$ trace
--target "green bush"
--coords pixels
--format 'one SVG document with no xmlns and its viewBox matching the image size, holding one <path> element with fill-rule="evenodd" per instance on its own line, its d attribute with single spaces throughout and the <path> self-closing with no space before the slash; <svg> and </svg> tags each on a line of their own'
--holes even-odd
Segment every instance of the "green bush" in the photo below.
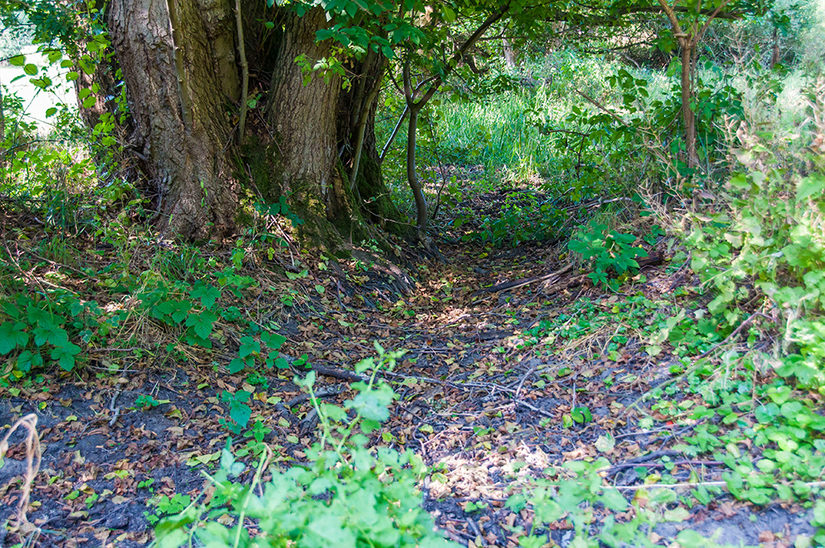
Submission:
<svg viewBox="0 0 825 548">
<path fill-rule="evenodd" d="M 819 120 L 819 126 L 808 130 L 801 126 L 797 139 L 774 139 L 768 134 L 752 135 L 743 124 L 738 133 L 742 147 L 735 152 L 743 171 L 730 178 L 723 195 L 722 208 L 700 215 L 696 227 L 687 239 L 693 254 L 692 266 L 714 294 L 707 307 L 713 316 L 730 327 L 738 326 L 749 317 L 761 317 L 780 328 L 779 359 L 770 359 L 777 373 L 784 377 L 794 376 L 802 385 L 825 393 L 825 370 L 821 365 L 825 360 L 825 143 L 825 83 L 821 83 L 809 93 L 811 120 Z"/>
<path fill-rule="evenodd" d="M 636 236 L 608 229 L 607 225 L 592 221 L 587 226 L 579 231 L 568 243 L 568 250 L 580 254 L 591 266 L 593 271 L 588 275 L 594 283 L 599 283 L 614 290 L 618 289 L 618 280 L 608 276 L 612 274 L 620 277 L 633 269 L 638 269 L 639 265 L 634 258 L 643 256 L 647 254 L 642 248 L 632 245 L 636 240 Z"/>
</svg>

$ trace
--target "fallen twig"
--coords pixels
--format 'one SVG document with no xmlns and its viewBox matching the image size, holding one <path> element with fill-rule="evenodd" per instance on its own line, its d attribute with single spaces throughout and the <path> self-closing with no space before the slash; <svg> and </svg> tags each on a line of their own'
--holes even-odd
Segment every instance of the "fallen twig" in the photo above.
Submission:
<svg viewBox="0 0 825 548">
<path fill-rule="evenodd" d="M 342 393 L 345 389 L 341 386 L 334 386 L 320 389 L 313 395 L 318 399 L 323 398 L 336 396 Z M 309 394 L 301 394 L 285 403 L 286 408 L 291 408 L 310 399 Z"/>
<path fill-rule="evenodd" d="M 369 382 L 369 377 L 349 371 L 315 364 L 311 364 L 308 369 L 312 370 L 321 375 L 335 378 L 351 382 Z"/>
<path fill-rule="evenodd" d="M 554 415 L 542 409 L 527 403 L 521 400 L 514 400 L 514 402 L 517 406 L 521 406 L 531 410 L 549 418 L 555 418 Z"/>
<path fill-rule="evenodd" d="M 568 265 L 556 271 L 544 275 L 516 280 L 495 285 L 491 287 L 479 289 L 471 294 L 471 297 L 486 293 L 493 293 L 502 291 L 515 289 L 523 286 L 548 280 L 555 277 L 559 277 L 572 269 L 574 265 L 569 263 Z"/>
<path fill-rule="evenodd" d="M 111 418 L 109 421 L 109 427 L 113 427 L 118 419 L 120 412 L 120 407 L 115 407 L 116 401 L 120 393 L 119 390 L 114 393 L 110 402 L 109 409 L 112 414 Z"/>
<path fill-rule="evenodd" d="M 588 277 L 589 273 L 582 274 L 571 278 L 561 283 L 558 283 L 561 276 L 567 273 L 575 266 L 571 263 L 564 267 L 551 273 L 539 276 L 519 279 L 513 281 L 500 283 L 490 287 L 477 290 L 470 295 L 472 297 L 485 293 L 492 293 L 511 290 L 531 284 L 535 283 L 546 282 L 553 280 L 551 285 L 545 288 L 545 292 L 549 292 L 574 286 L 580 284 Z M 662 263 L 663 259 L 663 255 L 654 253 L 649 256 L 637 259 L 639 268 L 658 265 Z"/>
</svg>

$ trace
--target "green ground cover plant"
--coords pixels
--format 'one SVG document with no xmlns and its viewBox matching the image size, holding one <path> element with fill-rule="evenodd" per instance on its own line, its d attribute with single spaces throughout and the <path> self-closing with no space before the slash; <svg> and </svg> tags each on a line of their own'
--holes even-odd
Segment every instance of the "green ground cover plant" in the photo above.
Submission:
<svg viewBox="0 0 825 548">
<path fill-rule="evenodd" d="M 377 376 L 380 370 L 392 371 L 403 352 L 386 352 L 377 344 L 378 357 L 358 362 L 354 371 L 369 375 L 369 381 L 355 384 L 357 395 L 340 406 L 320 402 L 314 394 L 315 372 L 310 372 L 300 383 L 308 393 L 320 419 L 318 440 L 308 451 L 307 466 L 296 465 L 285 470 L 272 470 L 271 480 L 261 481 L 271 455 L 262 454 L 250 484 L 237 479 L 247 466 L 235 460 L 229 443 L 222 453 L 220 467 L 214 475 L 207 476 L 216 488 L 209 502 L 196 500 L 181 512 L 160 521 L 156 528 L 156 546 L 175 547 L 189 544 L 194 540 L 205 545 L 228 546 L 284 546 L 293 545 L 310 547 L 341 546 L 455 546 L 435 531 L 432 517 L 420 507 L 421 497 L 416 485 L 427 469 L 418 455 L 409 450 L 402 452 L 387 448 L 369 449 L 367 435 L 375 431 L 389 416 L 388 406 L 396 396 L 391 387 Z"/>
</svg>

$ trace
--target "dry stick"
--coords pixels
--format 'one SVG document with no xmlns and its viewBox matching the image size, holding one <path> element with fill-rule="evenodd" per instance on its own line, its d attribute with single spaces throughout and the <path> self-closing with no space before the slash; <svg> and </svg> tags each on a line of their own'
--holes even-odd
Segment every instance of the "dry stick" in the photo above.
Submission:
<svg viewBox="0 0 825 548">
<path fill-rule="evenodd" d="M 514 402 L 517 406 L 521 406 L 531 410 L 549 418 L 555 418 L 554 415 L 542 409 L 527 403 L 522 400 L 514 400 Z"/>
<path fill-rule="evenodd" d="M 717 466 L 723 464 L 721 461 L 709 460 L 683 460 L 679 461 L 675 461 L 667 463 L 646 463 L 642 462 L 638 463 L 622 463 L 611 466 L 608 471 L 611 471 L 626 468 L 643 467 L 654 468 L 659 467 L 663 467 L 667 464 L 671 464 L 674 466 L 686 465 L 699 466 Z"/>
<path fill-rule="evenodd" d="M 563 268 L 548 274 L 536 277 L 525 278 L 509 282 L 505 282 L 488 288 L 482 288 L 472 293 L 471 296 L 476 296 L 483 293 L 489 293 L 515 289 L 527 285 L 548 280 L 555 277 L 558 277 L 572 269 L 573 265 L 570 264 Z M 637 262 L 640 268 L 644 266 L 655 265 L 661 263 L 664 258 L 660 255 L 654 254 L 648 257 L 639 259 Z M 569 280 L 571 283 L 575 283 L 587 277 L 587 273 Z M 554 289 L 554 285 L 549 288 L 545 290 Z"/>
<path fill-rule="evenodd" d="M 475 296 L 484 293 L 492 293 L 519 288 L 520 287 L 534 283 L 540 282 L 563 275 L 573 268 L 573 264 L 568 264 L 568 265 L 556 271 L 543 275 L 535 277 L 525 278 L 509 282 L 505 282 L 488 288 L 483 288 L 474 292 L 471 296 Z"/>
<path fill-rule="evenodd" d="M 380 82 L 376 82 L 373 88 L 364 102 L 359 118 L 357 128 L 357 138 L 356 148 L 354 156 L 352 173 L 350 179 L 350 187 L 353 191 L 356 187 L 356 180 L 358 175 L 361 158 L 363 151 L 367 121 L 373 103 L 377 97 L 381 87 Z M 366 85 L 366 79 L 363 84 Z"/>
<path fill-rule="evenodd" d="M 653 484 L 630 486 L 613 486 L 616 490 L 635 491 L 653 488 L 663 488 L 672 489 L 687 488 L 710 487 L 726 487 L 728 482 L 722 481 L 710 481 L 706 482 L 689 482 L 673 484 Z M 825 487 L 825 481 L 814 481 L 812 482 L 806 482 L 803 484 L 811 488 L 818 487 Z"/>
<path fill-rule="evenodd" d="M 113 427 L 117 421 L 120 413 L 120 406 L 116 407 L 115 406 L 116 401 L 121 392 L 120 390 L 117 390 L 113 396 L 110 402 L 109 409 L 112 415 L 108 423 L 110 427 Z"/>
<path fill-rule="evenodd" d="M 478 526 L 472 518 L 466 517 L 468 524 L 472 530 L 476 534 L 476 538 L 481 538 L 481 546 L 486 546 L 486 542 L 484 539 Z"/>
<path fill-rule="evenodd" d="M 438 166 L 439 174 L 441 175 L 442 183 L 439 188 L 436 197 L 436 201 L 431 218 L 432 222 L 436 219 L 440 209 L 442 192 L 447 183 L 446 173 L 446 169 L 441 160 L 440 155 L 438 152 L 438 143 L 435 132 L 433 129 L 432 119 L 430 116 L 428 126 L 433 144 L 433 150 Z"/>
<path fill-rule="evenodd" d="M 534 365 L 527 371 L 521 379 L 515 391 L 514 399 L 518 400 L 519 395 L 522 388 L 526 380 L 536 371 L 537 367 Z"/>
<path fill-rule="evenodd" d="M 20 419 L 14 423 L 0 443 L 0 460 L 4 457 L 8 450 L 8 440 L 12 433 L 16 431 L 18 427 L 22 427 L 27 430 L 26 445 L 26 472 L 21 497 L 18 504 L 18 509 L 17 516 L 19 524 L 28 523 L 26 512 L 34 480 L 39 470 L 41 459 L 41 450 L 39 438 L 36 428 L 37 424 L 37 415 L 32 413 Z"/>
<path fill-rule="evenodd" d="M 493 383 L 477 382 L 460 382 L 444 381 L 428 377 L 408 375 L 380 370 L 379 374 L 383 376 L 399 378 L 410 379 L 417 381 L 437 384 L 460 390 L 482 389 L 494 392 L 498 391 L 512 394 L 513 390 L 505 386 Z"/>
<path fill-rule="evenodd" d="M 379 157 L 379 163 L 383 161 L 392 143 L 395 139 L 400 130 L 403 123 L 409 110 L 409 105 L 405 105 L 404 109 L 389 138 L 387 142 L 383 148 L 381 153 Z"/>
</svg>

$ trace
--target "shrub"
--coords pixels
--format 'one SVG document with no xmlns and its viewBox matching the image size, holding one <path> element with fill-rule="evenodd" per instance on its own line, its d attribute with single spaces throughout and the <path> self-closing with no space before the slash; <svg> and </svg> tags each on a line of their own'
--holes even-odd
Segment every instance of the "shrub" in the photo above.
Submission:
<svg viewBox="0 0 825 548">
<path fill-rule="evenodd" d="M 156 529 L 157 545 L 164 548 L 181 546 L 194 538 L 208 546 L 264 546 L 335 547 L 453 546 L 435 531 L 431 516 L 421 507 L 421 496 L 416 486 L 426 470 L 422 459 L 409 450 L 402 453 L 388 448 L 368 448 L 368 434 L 374 432 L 389 416 L 388 406 L 396 396 L 388 385 L 376 377 L 380 368 L 392 369 L 402 352 L 387 353 L 378 344 L 379 360 L 368 359 L 356 364 L 356 372 L 369 375 L 369 381 L 352 385 L 358 394 L 342 406 L 320 402 L 313 393 L 314 371 L 300 383 L 309 394 L 319 418 L 318 439 L 307 452 L 308 463 L 294 465 L 285 470 L 273 469 L 270 481 L 262 482 L 267 460 L 264 453 L 250 484 L 244 484 L 238 478 L 245 467 L 234 459 L 229 446 L 223 450 L 220 470 L 210 478 L 216 490 L 209 501 L 201 499 L 177 515 L 160 521 Z"/>
<path fill-rule="evenodd" d="M 772 140 L 769 134 L 752 135 L 743 123 L 737 134 L 742 146 L 735 153 L 743 171 L 731 177 L 725 189 L 722 209 L 703 214 L 687 241 L 693 252 L 692 266 L 715 296 L 707 307 L 712 315 L 728 326 L 739 326 L 754 309 L 752 316 L 762 316 L 781 327 L 781 359 L 769 359 L 778 374 L 784 377 L 795 376 L 803 386 L 815 388 L 825 394 L 825 373 L 821 366 L 825 357 L 825 118 L 825 82 L 821 82 L 810 93 L 811 119 L 819 125 L 808 132 L 801 126 L 798 140 Z"/>
</svg>

